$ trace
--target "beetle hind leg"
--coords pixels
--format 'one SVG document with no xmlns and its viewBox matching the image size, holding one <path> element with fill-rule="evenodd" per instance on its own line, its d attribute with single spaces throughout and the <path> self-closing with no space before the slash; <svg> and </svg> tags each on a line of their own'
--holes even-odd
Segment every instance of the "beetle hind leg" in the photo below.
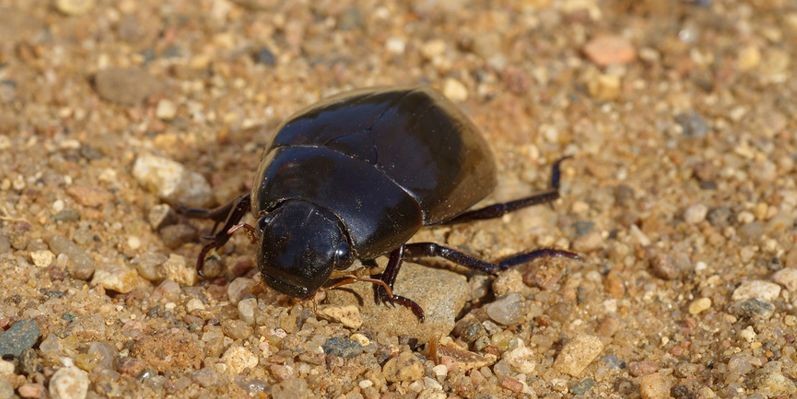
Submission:
<svg viewBox="0 0 797 399">
<path fill-rule="evenodd" d="M 531 206 L 553 202 L 559 198 L 560 178 L 561 174 L 560 165 L 564 160 L 571 158 L 571 156 L 565 156 L 555 161 L 551 167 L 551 173 L 550 190 L 523 198 L 507 202 L 495 204 L 486 207 L 468 211 L 442 223 L 448 225 L 463 223 L 478 220 L 482 220 L 496 218 L 508 213 Z"/>
<path fill-rule="evenodd" d="M 440 257 L 462 266 L 486 273 L 493 274 L 503 270 L 541 258 L 558 257 L 562 257 L 575 260 L 583 260 L 578 254 L 569 251 L 551 248 L 543 248 L 517 254 L 513 255 L 498 262 L 489 262 L 469 255 L 457 250 L 434 243 L 414 243 L 404 245 L 405 254 L 404 258 Z"/>
</svg>

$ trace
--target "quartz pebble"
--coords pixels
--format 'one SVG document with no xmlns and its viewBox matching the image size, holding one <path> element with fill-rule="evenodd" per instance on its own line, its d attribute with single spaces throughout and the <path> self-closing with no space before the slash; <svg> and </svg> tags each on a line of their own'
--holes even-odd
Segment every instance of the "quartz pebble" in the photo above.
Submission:
<svg viewBox="0 0 797 399">
<path fill-rule="evenodd" d="M 752 280 L 744 282 L 733 291 L 732 298 L 735 301 L 739 301 L 754 298 L 769 302 L 774 301 L 779 295 L 782 288 L 778 285 L 771 282 L 760 280 Z"/>
<path fill-rule="evenodd" d="M 522 319 L 524 311 L 523 300 L 521 295 L 514 292 L 499 298 L 484 307 L 487 313 L 487 314 L 493 321 L 505 325 L 510 325 L 518 323 Z"/>
<path fill-rule="evenodd" d="M 670 381 L 665 376 L 660 373 L 653 373 L 640 377 L 639 383 L 641 397 L 644 399 L 666 399 L 670 398 Z"/>
<path fill-rule="evenodd" d="M 325 306 L 318 309 L 318 314 L 322 317 L 339 322 L 349 328 L 357 329 L 361 326 L 363 322 L 361 314 L 358 306 L 354 305 L 336 306 L 333 305 L 329 306 Z"/>
<path fill-rule="evenodd" d="M 177 112 L 177 108 L 175 104 L 171 101 L 167 99 L 161 99 L 158 103 L 156 109 L 156 117 L 163 120 L 170 120 L 175 117 Z"/>
<path fill-rule="evenodd" d="M 84 14 L 88 12 L 93 8 L 95 4 L 95 0 L 56 0 L 55 3 L 56 8 L 61 12 L 67 15 L 75 16 Z"/>
<path fill-rule="evenodd" d="M 248 295 L 251 295 L 256 284 L 253 279 L 243 277 L 239 277 L 230 282 L 227 288 L 227 292 L 228 298 L 231 303 L 236 304 L 242 299 Z"/>
<path fill-rule="evenodd" d="M 405 351 L 400 353 L 397 357 L 392 358 L 386 362 L 382 369 L 385 379 L 390 382 L 414 381 L 419 379 L 423 376 L 424 370 L 423 364 L 420 361 L 412 352 Z"/>
<path fill-rule="evenodd" d="M 526 346 L 523 341 L 518 339 L 517 342 L 517 347 L 505 352 L 502 356 L 502 361 L 506 361 L 511 368 L 518 373 L 529 374 L 533 372 L 536 365 L 534 359 L 534 352 Z"/>
<path fill-rule="evenodd" d="M 797 268 L 793 267 L 788 267 L 778 271 L 772 275 L 772 280 L 785 288 L 791 293 L 797 293 Z"/>
<path fill-rule="evenodd" d="M 0 399 L 15 399 L 14 388 L 10 382 L 6 381 L 6 379 L 0 379 Z"/>
<path fill-rule="evenodd" d="M 37 251 L 34 251 L 29 254 L 35 266 L 43 268 L 48 267 L 54 262 L 55 256 L 51 251 L 47 250 L 41 250 Z"/>
<path fill-rule="evenodd" d="M 0 359 L 0 377 L 2 376 L 6 376 L 14 374 L 15 368 L 14 364 L 12 362 Z"/>
<path fill-rule="evenodd" d="M 123 293 L 128 293 L 143 281 L 135 269 L 126 266 L 110 264 L 106 264 L 96 270 L 92 279 L 91 284 L 101 286 L 107 290 Z"/>
<path fill-rule="evenodd" d="M 187 260 L 182 256 L 177 254 L 170 254 L 168 259 L 161 265 L 164 277 L 185 286 L 193 286 L 196 282 L 198 277 L 197 275 L 196 268 L 188 264 Z"/>
<path fill-rule="evenodd" d="M 50 397 L 53 399 L 81 399 L 86 397 L 88 392 L 89 382 L 88 374 L 84 371 L 76 367 L 65 367 L 56 371 L 50 379 L 49 388 Z"/>
<path fill-rule="evenodd" d="M 245 322 L 251 325 L 255 324 L 257 308 L 257 298 L 247 298 L 238 302 L 238 309 L 239 317 Z"/>
<path fill-rule="evenodd" d="M 40 398 L 45 394 L 45 389 L 43 385 L 39 384 L 30 383 L 26 383 L 19 387 L 18 390 L 19 395 L 24 398 Z M 0 394 L 0 399 L 2 396 Z"/>
<path fill-rule="evenodd" d="M 234 374 L 239 374 L 243 372 L 247 369 L 252 369 L 258 365 L 258 357 L 244 347 L 234 345 L 227 350 L 222 357 L 222 361 L 227 365 L 228 371 Z"/>
<path fill-rule="evenodd" d="M 581 373 L 602 351 L 604 346 L 601 340 L 597 337 L 589 335 L 580 335 L 567 342 L 558 355 L 554 363 L 554 368 L 559 371 L 570 375 L 577 378 Z"/>
<path fill-rule="evenodd" d="M 188 170 L 181 164 L 170 159 L 149 154 L 141 154 L 136 160 L 133 166 L 133 175 L 142 186 L 166 200 L 190 206 L 199 207 L 207 206 L 212 201 L 213 197 L 210 185 L 202 175 Z"/>
<path fill-rule="evenodd" d="M 95 271 L 95 263 L 86 253 L 83 249 L 67 238 L 59 235 L 54 235 L 47 238 L 48 245 L 51 251 L 58 255 L 65 254 L 68 258 L 66 269 L 69 274 L 74 278 L 82 280 L 87 280 L 92 277 Z"/>
<path fill-rule="evenodd" d="M 452 101 L 459 102 L 465 101 L 468 97 L 468 92 L 466 87 L 460 81 L 450 78 L 445 80 L 443 88 L 443 94 Z"/>
<path fill-rule="evenodd" d="M 684 213 L 684 219 L 687 223 L 692 224 L 697 224 L 705 220 L 705 218 L 708 212 L 708 208 L 702 204 L 696 204 L 687 208 Z"/>
<path fill-rule="evenodd" d="M 693 315 L 699 314 L 707 310 L 711 307 L 712 303 L 711 298 L 700 298 L 695 300 L 691 302 L 688 308 L 689 313 Z"/>
</svg>

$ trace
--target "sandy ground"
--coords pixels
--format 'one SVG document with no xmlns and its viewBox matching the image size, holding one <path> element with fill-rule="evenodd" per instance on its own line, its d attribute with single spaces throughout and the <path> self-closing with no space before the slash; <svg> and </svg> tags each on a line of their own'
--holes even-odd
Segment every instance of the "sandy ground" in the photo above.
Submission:
<svg viewBox="0 0 797 399">
<path fill-rule="evenodd" d="M 796 83 L 797 4 L 789 0 L 667 1 L 528 0 L 524 1 L 358 1 L 203 0 L 199 1 L 0 0 L 0 357 L 0 398 L 190 397 L 469 398 L 533 397 L 642 398 L 785 398 L 797 396 L 797 314 L 797 156 Z M 264 286 L 254 267 L 254 246 L 241 234 L 209 258 L 204 281 L 192 268 L 208 223 L 177 219 L 166 202 L 216 206 L 249 189 L 262 152 L 283 119 L 323 97 L 355 87 L 427 84 L 449 97 L 483 130 L 497 158 L 500 186 L 485 203 L 511 199 L 546 188 L 550 163 L 562 155 L 575 155 L 562 168 L 562 200 L 494 220 L 422 231 L 414 240 L 439 242 L 491 260 L 543 245 L 582 253 L 585 261 L 540 260 L 489 278 L 436 262 L 406 266 L 395 290 L 422 303 L 430 318 L 420 325 L 406 309 L 374 305 L 367 283 L 320 292 L 314 301 L 293 301 Z"/>
</svg>

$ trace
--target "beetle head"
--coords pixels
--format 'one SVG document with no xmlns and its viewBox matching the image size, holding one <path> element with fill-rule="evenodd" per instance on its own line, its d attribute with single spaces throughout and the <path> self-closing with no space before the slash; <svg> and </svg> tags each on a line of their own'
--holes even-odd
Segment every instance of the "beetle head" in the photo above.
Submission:
<svg viewBox="0 0 797 399">
<path fill-rule="evenodd" d="M 313 204 L 298 200 L 289 200 L 281 204 L 271 212 L 257 220 L 261 235 L 258 258 L 258 266 L 267 284 L 279 291 L 294 297 L 305 298 L 310 296 L 327 281 L 333 269 L 345 269 L 354 261 L 348 238 L 338 218 L 330 212 Z"/>
</svg>

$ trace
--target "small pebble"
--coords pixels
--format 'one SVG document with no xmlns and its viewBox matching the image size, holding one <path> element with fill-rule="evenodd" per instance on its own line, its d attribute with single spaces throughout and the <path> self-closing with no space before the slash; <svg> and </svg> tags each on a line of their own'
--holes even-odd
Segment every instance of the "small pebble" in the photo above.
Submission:
<svg viewBox="0 0 797 399">
<path fill-rule="evenodd" d="M 78 203 L 86 207 L 97 208 L 103 205 L 110 204 L 113 200 L 113 195 L 109 192 L 103 189 L 97 187 L 78 185 L 74 185 L 67 187 L 66 192 Z"/>
<path fill-rule="evenodd" d="M 363 352 L 363 347 L 356 341 L 346 337 L 331 337 L 322 346 L 324 353 L 330 356 L 335 356 L 345 358 L 350 358 L 358 355 Z"/>
<path fill-rule="evenodd" d="M 225 352 L 221 359 L 227 366 L 229 371 L 233 374 L 240 374 L 247 369 L 254 369 L 258 364 L 258 357 L 248 350 L 240 346 L 233 345 Z"/>
<path fill-rule="evenodd" d="M 681 275 L 681 271 L 675 263 L 674 259 L 670 255 L 661 253 L 654 253 L 650 258 L 649 262 L 652 275 L 665 280 L 672 280 L 676 279 Z"/>
<path fill-rule="evenodd" d="M 186 308 L 186 312 L 191 313 L 196 311 L 200 311 L 205 309 L 205 305 L 204 304 L 200 299 L 196 298 L 192 298 L 187 302 L 185 306 Z"/>
<path fill-rule="evenodd" d="M 206 388 L 211 387 L 217 385 L 220 381 L 220 377 L 214 368 L 210 367 L 203 367 L 203 368 L 192 373 L 192 378 L 200 385 Z"/>
<path fill-rule="evenodd" d="M 772 275 L 772 280 L 785 288 L 791 293 L 797 293 L 797 268 L 793 267 L 788 267 L 778 271 Z"/>
<path fill-rule="evenodd" d="M 49 384 L 49 391 L 51 399 L 82 399 L 87 396 L 89 385 L 89 381 L 88 374 L 84 371 L 76 367 L 65 367 L 56 371 L 51 378 Z"/>
<path fill-rule="evenodd" d="M 101 98 L 107 101 L 127 106 L 132 106 L 140 104 L 148 97 L 156 93 L 160 88 L 160 82 L 146 71 L 136 68 L 110 68 L 99 71 L 96 75 L 94 81 L 96 89 Z"/>
<path fill-rule="evenodd" d="M 687 223 L 692 224 L 696 224 L 700 223 L 704 221 L 708 212 L 708 208 L 702 204 L 696 204 L 687 208 L 684 214 L 684 218 Z"/>
<path fill-rule="evenodd" d="M 581 373 L 602 351 L 604 346 L 601 340 L 597 337 L 589 335 L 580 335 L 567 342 L 558 355 L 554 363 L 554 368 L 559 371 L 570 375 L 577 378 Z"/>
<path fill-rule="evenodd" d="M 270 66 L 276 65 L 276 57 L 271 50 L 267 47 L 261 47 L 254 53 L 254 61 L 259 64 Z"/>
<path fill-rule="evenodd" d="M 592 74 L 586 83 L 588 92 L 592 98 L 601 101 L 609 101 L 617 99 L 619 97 L 622 83 L 620 76 L 609 74 Z"/>
<path fill-rule="evenodd" d="M 201 207 L 208 205 L 213 199 L 213 194 L 210 186 L 206 179 L 198 173 L 186 170 L 183 165 L 168 158 L 147 154 L 142 154 L 135 161 L 133 167 L 133 175 L 143 187 L 166 200 L 190 206 Z"/>
<path fill-rule="evenodd" d="M 587 392 L 594 386 L 595 382 L 592 378 L 586 378 L 571 386 L 570 391 L 573 394 L 578 396 L 583 395 Z"/>
<path fill-rule="evenodd" d="M 695 300 L 691 302 L 688 308 L 689 313 L 693 315 L 699 314 L 711 308 L 712 302 L 710 298 L 703 297 Z"/>
<path fill-rule="evenodd" d="M 522 340 L 517 339 L 518 346 L 514 349 L 505 352 L 502 356 L 502 360 L 506 361 L 511 368 L 518 373 L 525 374 L 529 374 L 533 372 L 536 366 L 534 359 L 534 352 L 525 345 Z"/>
<path fill-rule="evenodd" d="M 524 312 L 523 299 L 521 295 L 515 292 L 514 292 L 497 299 L 484 307 L 489 317 L 496 322 L 505 325 L 511 325 L 516 324 L 521 321 Z"/>
<path fill-rule="evenodd" d="M 156 204 L 148 211 L 147 219 L 153 229 L 158 230 L 165 226 L 173 224 L 177 222 L 176 214 L 174 213 L 169 205 L 165 204 Z"/>
<path fill-rule="evenodd" d="M 343 306 L 332 305 L 319 308 L 318 315 L 327 319 L 339 322 L 349 328 L 356 329 L 360 327 L 363 322 L 359 307 L 355 305 L 345 305 Z"/>
<path fill-rule="evenodd" d="M 98 268 L 95 272 L 91 282 L 92 285 L 97 285 L 101 286 L 107 290 L 123 293 L 129 293 L 142 281 L 141 278 L 135 269 L 123 265 L 105 264 L 102 268 Z"/>
<path fill-rule="evenodd" d="M 67 272 L 74 278 L 81 280 L 88 280 L 94 274 L 95 268 L 94 261 L 86 253 L 83 249 L 67 238 L 59 235 L 55 235 L 47 238 L 48 245 L 51 251 L 58 255 L 65 254 L 69 260 L 66 267 Z"/>
<path fill-rule="evenodd" d="M 778 285 L 771 282 L 760 280 L 751 280 L 743 283 L 733 291 L 732 298 L 734 301 L 738 301 L 755 298 L 768 302 L 773 302 L 779 295 L 782 288 Z"/>
<path fill-rule="evenodd" d="M 583 50 L 587 57 L 594 63 L 600 66 L 606 66 L 616 64 L 626 64 L 632 62 L 636 56 L 636 51 L 633 45 L 626 39 L 620 36 L 614 35 L 608 35 L 604 36 L 599 36 L 592 39 L 586 44 Z"/>
<path fill-rule="evenodd" d="M 660 373 L 652 373 L 639 378 L 640 394 L 643 399 L 666 399 L 670 398 L 670 390 L 671 382 Z"/>
<path fill-rule="evenodd" d="M 734 303 L 731 307 L 730 312 L 735 315 L 745 318 L 764 320 L 768 319 L 775 313 L 775 306 L 771 303 L 754 298 L 750 298 Z"/>
<path fill-rule="evenodd" d="M 16 397 L 14 393 L 14 388 L 10 382 L 6 381 L 6 379 L 0 379 L 0 399 L 13 399 Z"/>
<path fill-rule="evenodd" d="M 457 80 L 452 78 L 449 78 L 444 81 L 443 92 L 444 95 L 451 100 L 457 102 L 461 102 L 467 100 L 468 96 L 468 91 L 464 84 Z"/>
<path fill-rule="evenodd" d="M 242 340 L 247 338 L 253 334 L 253 328 L 243 320 L 232 319 L 222 321 L 222 330 L 225 335 L 235 340 Z"/>
<path fill-rule="evenodd" d="M 681 128 L 684 135 L 691 138 L 701 138 L 706 136 L 709 131 L 709 127 L 704 118 L 696 112 L 691 111 L 689 112 L 681 113 L 675 116 L 675 121 Z"/>
<path fill-rule="evenodd" d="M 15 368 L 14 363 L 4 360 L 0 359 L 0 376 L 6 376 L 13 375 L 15 370 Z"/>
<path fill-rule="evenodd" d="M 232 303 L 237 305 L 238 302 L 245 297 L 252 294 L 253 290 L 256 285 L 255 281 L 249 278 L 240 277 L 235 279 L 228 284 L 227 290 L 228 300 Z"/>
<path fill-rule="evenodd" d="M 29 254 L 33 263 L 38 267 L 44 268 L 48 267 L 54 262 L 55 256 L 51 251 L 47 250 L 41 250 L 37 251 L 34 251 Z"/>
<path fill-rule="evenodd" d="M 186 243 L 195 242 L 198 237 L 198 231 L 193 227 L 191 225 L 179 223 L 180 224 L 173 224 L 162 227 L 159 231 L 159 234 L 164 244 L 171 249 L 177 249 Z"/>
<path fill-rule="evenodd" d="M 193 286 L 196 282 L 198 277 L 196 269 L 193 265 L 189 265 L 187 261 L 183 256 L 176 254 L 170 254 L 168 259 L 161 265 L 164 277 L 185 286 Z"/>
<path fill-rule="evenodd" d="M 385 47 L 388 52 L 399 55 L 404 53 L 406 45 L 405 41 L 403 39 L 396 37 L 391 37 L 386 40 Z"/>
<path fill-rule="evenodd" d="M 382 371 L 386 380 L 390 382 L 414 381 L 423 377 L 424 369 L 422 362 L 411 352 L 405 351 L 387 361 L 383 367 Z"/>
<path fill-rule="evenodd" d="M 167 99 L 161 99 L 158 103 L 156 109 L 156 117 L 163 120 L 172 120 L 176 116 L 177 110 L 177 106 L 171 101 Z"/>
<path fill-rule="evenodd" d="M 573 249 L 577 252 L 582 253 L 586 253 L 594 251 L 600 249 L 603 245 L 603 240 L 602 236 L 600 232 L 596 230 L 592 230 L 592 231 L 580 236 L 573 241 Z"/>
<path fill-rule="evenodd" d="M 255 324 L 257 308 L 257 298 L 247 298 L 238 302 L 238 310 L 239 316 L 242 320 L 250 325 L 254 325 Z"/>
<path fill-rule="evenodd" d="M 26 398 L 42 398 L 45 392 L 45 387 L 41 384 L 30 383 L 26 383 L 19 387 L 18 392 L 21 397 Z"/>
<path fill-rule="evenodd" d="M 27 349 L 31 348 L 37 341 L 41 334 L 39 327 L 36 321 L 32 319 L 24 319 L 16 322 L 8 329 L 4 332 L 0 332 L 0 358 L 4 358 L 10 356 L 17 358 Z"/>
<path fill-rule="evenodd" d="M 56 0 L 55 3 L 56 8 L 61 12 L 67 15 L 75 16 L 84 14 L 88 12 L 93 8 L 95 4 L 95 0 Z"/>
</svg>

